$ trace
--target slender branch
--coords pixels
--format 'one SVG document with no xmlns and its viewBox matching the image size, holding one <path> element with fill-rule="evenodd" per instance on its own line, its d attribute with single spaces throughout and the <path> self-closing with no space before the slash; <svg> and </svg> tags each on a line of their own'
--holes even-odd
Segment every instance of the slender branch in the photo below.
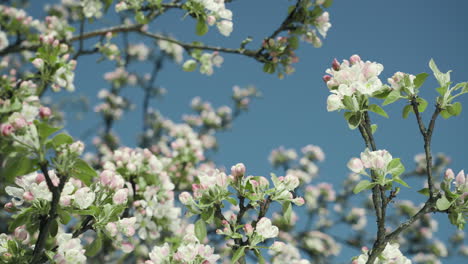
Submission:
<svg viewBox="0 0 468 264">
<path fill-rule="evenodd" d="M 60 180 L 59 185 L 55 187 L 52 181 L 48 172 L 48 165 L 47 161 L 40 163 L 40 168 L 45 178 L 49 190 L 52 194 L 52 200 L 50 204 L 50 208 L 47 216 L 43 216 L 41 220 L 40 225 L 39 235 L 34 248 L 31 264 L 40 263 L 42 258 L 43 251 L 45 246 L 46 240 L 49 234 L 50 228 L 53 222 L 57 217 L 58 204 L 60 200 L 61 192 L 68 178 L 65 176 L 58 175 Z"/>
<path fill-rule="evenodd" d="M 426 159 L 426 169 L 428 185 L 430 197 L 432 200 L 434 196 L 434 182 L 432 174 L 432 164 L 431 143 L 432 135 L 437 117 L 440 113 L 441 109 L 439 105 L 437 104 L 433 114 L 428 128 L 426 129 L 419 111 L 418 106 L 417 97 L 413 96 L 410 101 L 418 123 L 419 128 L 424 140 L 424 147 Z"/>
<path fill-rule="evenodd" d="M 186 43 L 177 40 L 173 38 L 162 35 L 149 32 L 148 31 L 140 30 L 139 33 L 145 36 L 159 40 L 164 40 L 182 46 L 187 52 L 193 49 L 197 49 L 215 51 L 226 53 L 245 55 L 246 56 L 251 57 L 261 62 L 266 62 L 267 58 L 263 55 L 257 53 L 257 51 L 244 49 L 239 48 L 239 49 L 226 48 L 217 46 L 209 46 L 196 44 Z"/>
</svg>

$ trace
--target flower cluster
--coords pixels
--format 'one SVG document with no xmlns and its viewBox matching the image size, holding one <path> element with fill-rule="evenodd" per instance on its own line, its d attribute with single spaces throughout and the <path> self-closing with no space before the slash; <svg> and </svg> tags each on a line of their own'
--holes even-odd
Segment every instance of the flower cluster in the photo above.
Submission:
<svg viewBox="0 0 468 264">
<path fill-rule="evenodd" d="M 160 246 L 154 246 L 149 255 L 150 260 L 146 260 L 145 264 L 167 264 L 171 263 L 178 264 L 187 263 L 202 264 L 215 264 L 220 259 L 220 255 L 214 254 L 214 249 L 210 246 L 202 244 L 196 236 L 195 233 L 195 229 L 193 224 L 186 226 L 185 233 L 182 239 L 181 244 L 173 248 L 167 243 Z"/>
<path fill-rule="evenodd" d="M 386 88 L 378 77 L 383 70 L 383 65 L 375 62 L 366 61 L 364 62 L 358 55 L 354 55 L 348 60 L 344 60 L 341 64 L 335 59 L 332 64 L 332 67 L 326 70 L 326 74 L 323 78 L 331 92 L 327 100 L 327 111 L 334 111 L 342 109 L 346 109 L 354 112 L 361 109 L 359 102 L 361 101 L 360 96 L 372 96 Z"/>
<path fill-rule="evenodd" d="M 72 234 L 62 233 L 57 235 L 57 251 L 53 259 L 55 263 L 66 264 L 71 263 L 75 263 L 79 264 L 80 263 L 84 264 L 86 261 L 85 251 L 82 246 L 79 238 L 72 238 Z"/>
<path fill-rule="evenodd" d="M 183 47 L 175 43 L 164 40 L 159 40 L 158 39 L 157 44 L 158 45 L 160 50 L 169 55 L 176 63 L 180 64 L 183 60 L 183 54 L 184 50 Z"/>
<path fill-rule="evenodd" d="M 129 102 L 122 97 L 114 93 L 110 92 L 106 90 L 101 90 L 98 94 L 98 98 L 104 100 L 104 102 L 96 106 L 94 109 L 95 112 L 102 113 L 105 119 L 118 120 L 122 115 L 124 111 L 130 107 Z"/>
<path fill-rule="evenodd" d="M 449 217 L 451 223 L 456 226 L 460 229 L 463 229 L 466 222 L 466 218 L 462 212 L 467 209 L 468 205 L 468 175 L 466 175 L 462 169 L 455 177 L 455 175 L 452 169 L 446 169 L 444 180 L 441 184 L 441 188 L 444 192 L 442 197 L 438 199 L 436 205 L 439 210 L 443 211 L 447 210 Z M 455 185 L 453 189 L 451 185 Z"/>
<path fill-rule="evenodd" d="M 377 264 L 411 264 L 411 261 L 402 254 L 399 249 L 399 244 L 395 243 L 394 244 L 388 243 L 385 248 L 384 250 L 379 257 L 374 263 Z M 367 262 L 368 258 L 368 249 L 364 247 L 362 250 L 364 252 L 360 256 L 355 258 L 352 263 L 355 264 L 364 264 Z"/>
<path fill-rule="evenodd" d="M 322 203 L 330 202 L 334 202 L 336 198 L 336 193 L 331 184 L 327 183 L 320 183 L 316 185 L 308 185 L 305 190 L 305 194 L 304 196 L 306 203 L 307 207 L 311 210 L 316 210 L 323 207 Z"/>
<path fill-rule="evenodd" d="M 38 51 L 35 59 L 31 61 L 34 66 L 40 73 L 43 80 L 52 82 L 51 86 L 54 92 L 60 91 L 62 87 L 69 91 L 75 91 L 74 80 L 74 72 L 77 62 L 72 59 L 70 60 L 69 48 L 67 44 L 58 42 L 60 41 L 52 34 L 48 34 L 46 35 L 41 35 L 40 40 L 42 47 Z"/>
<path fill-rule="evenodd" d="M 378 184 L 382 186 L 396 182 L 408 187 L 404 181 L 400 179 L 400 175 L 404 172 L 405 168 L 401 163 L 399 158 L 392 158 L 392 156 L 387 150 L 381 150 L 371 151 L 368 149 L 361 153 L 361 158 L 352 158 L 348 163 L 348 168 L 355 173 L 360 174 L 376 178 L 374 182 L 370 182 L 366 180 L 360 182 L 355 189 L 355 193 L 362 191 L 362 190 L 371 188 L 375 185 Z M 386 179 L 386 174 L 392 174 L 392 179 Z M 366 168 L 371 170 L 371 176 L 366 172 Z M 375 176 L 372 176 L 373 172 Z"/>
<path fill-rule="evenodd" d="M 191 2 L 201 4 L 206 10 L 206 23 L 211 26 L 216 25 L 218 29 L 221 34 L 227 37 L 230 35 L 233 30 L 232 14 L 231 10 L 227 9 L 225 6 L 224 0 L 190 0 Z"/>
<path fill-rule="evenodd" d="M 224 62 L 224 58 L 219 54 L 220 53 L 216 51 L 212 53 L 191 52 L 191 56 L 195 59 L 190 59 L 184 62 L 182 66 L 183 70 L 188 72 L 195 71 L 197 68 L 198 64 L 200 64 L 200 73 L 210 76 L 214 73 L 213 66 L 220 67 L 222 66 L 220 65 Z"/>
<path fill-rule="evenodd" d="M 330 236 L 326 234 L 319 231 L 311 231 L 307 232 L 303 238 L 304 247 L 305 247 L 315 253 L 313 254 L 328 256 L 334 255 L 338 255 L 341 250 L 341 246 Z"/>
<path fill-rule="evenodd" d="M 120 88 L 126 85 L 135 85 L 137 82 L 137 77 L 133 74 L 128 73 L 123 67 L 118 67 L 112 72 L 108 72 L 104 74 L 104 79 L 109 82 L 114 86 L 112 87 Z"/>
<path fill-rule="evenodd" d="M 102 10 L 104 6 L 102 2 L 103 1 L 95 0 L 84 0 L 80 2 L 83 9 L 83 12 L 86 18 L 91 18 L 96 17 L 94 18 L 99 18 L 103 15 Z"/>
<path fill-rule="evenodd" d="M 234 100 L 236 109 L 244 110 L 248 110 L 249 104 L 251 100 L 251 98 L 260 96 L 260 94 L 254 86 L 250 86 L 246 88 L 242 88 L 237 85 L 233 87 L 233 92 L 232 99 Z"/>
<path fill-rule="evenodd" d="M 272 264 L 280 264 L 284 263 L 297 264 L 307 264 L 311 263 L 307 260 L 301 258 L 300 253 L 298 249 L 292 245 L 288 243 L 288 244 L 279 241 L 275 241 L 271 247 L 270 246 L 269 255 L 273 255 L 273 259 Z"/>
</svg>

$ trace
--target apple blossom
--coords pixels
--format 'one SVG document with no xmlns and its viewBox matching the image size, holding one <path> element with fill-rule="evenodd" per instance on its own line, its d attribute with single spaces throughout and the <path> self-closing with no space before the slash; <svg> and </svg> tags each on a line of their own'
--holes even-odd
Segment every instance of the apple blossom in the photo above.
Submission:
<svg viewBox="0 0 468 264">
<path fill-rule="evenodd" d="M 271 220 L 265 217 L 264 217 L 260 219 L 255 228 L 255 230 L 256 234 L 260 235 L 263 239 L 272 238 L 276 237 L 277 236 L 279 231 L 278 227 L 272 225 Z"/>
<path fill-rule="evenodd" d="M 74 195 L 74 205 L 81 209 L 85 209 L 87 208 L 94 202 L 95 198 L 95 194 L 91 189 L 87 187 L 83 187 L 76 191 Z"/>
</svg>

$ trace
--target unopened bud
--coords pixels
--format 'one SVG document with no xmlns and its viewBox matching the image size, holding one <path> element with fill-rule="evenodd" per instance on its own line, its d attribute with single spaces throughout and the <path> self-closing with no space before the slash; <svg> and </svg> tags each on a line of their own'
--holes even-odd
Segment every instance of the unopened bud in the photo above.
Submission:
<svg viewBox="0 0 468 264">
<path fill-rule="evenodd" d="M 335 58 L 332 63 L 332 67 L 335 71 L 339 71 L 340 69 L 340 64 L 336 58 Z"/>
</svg>

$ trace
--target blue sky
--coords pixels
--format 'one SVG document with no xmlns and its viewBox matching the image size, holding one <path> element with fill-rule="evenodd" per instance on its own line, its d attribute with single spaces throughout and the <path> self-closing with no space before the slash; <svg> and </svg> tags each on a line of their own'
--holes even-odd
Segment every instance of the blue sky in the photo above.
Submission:
<svg viewBox="0 0 468 264">
<path fill-rule="evenodd" d="M 433 57 L 442 71 L 452 70 L 452 80 L 456 83 L 468 80 L 468 17 L 466 13 L 468 1 L 416 0 L 395 0 L 391 1 L 366 0 L 336 1 L 329 10 L 332 26 L 322 48 L 317 49 L 303 42 L 298 53 L 300 60 L 296 65 L 296 72 L 280 81 L 275 75 L 264 74 L 261 65 L 249 58 L 227 54 L 222 68 L 216 69 L 214 75 L 209 77 L 196 73 L 184 73 L 178 65 L 166 63 L 157 83 L 168 90 L 168 94 L 161 100 L 152 100 L 152 106 L 171 118 L 179 121 L 182 114 L 188 112 L 191 98 L 199 96 L 217 106 L 228 104 L 233 85 L 255 85 L 263 94 L 262 98 L 253 102 L 251 110 L 236 120 L 232 130 L 219 135 L 220 149 L 214 159 L 222 166 L 228 167 L 238 162 L 245 163 L 250 174 L 267 176 L 272 170 L 267 159 L 271 150 L 281 145 L 298 149 L 307 144 L 321 145 L 326 154 L 326 161 L 319 165 L 321 172 L 319 180 L 339 184 L 348 173 L 346 166 L 347 161 L 365 149 L 358 131 L 349 130 L 340 112 L 326 112 L 326 101 L 328 90 L 321 79 L 333 58 L 344 59 L 356 53 L 366 60 L 376 61 L 384 65 L 384 71 L 380 77 L 384 81 L 398 71 L 411 73 L 430 72 L 428 62 Z M 253 46 L 274 30 L 285 16 L 287 7 L 294 1 L 278 0 L 238 0 L 229 5 L 234 14 L 234 31 L 229 38 L 222 36 L 214 28 L 203 38 L 194 35 L 195 24 L 189 19 L 182 20 L 183 12 L 171 11 L 150 27 L 151 31 L 169 33 L 183 41 L 199 40 L 209 44 L 236 48 L 247 36 L 254 36 Z M 394 157 L 400 157 L 407 168 L 412 168 L 414 155 L 423 151 L 423 143 L 413 116 L 405 120 L 400 118 L 404 102 L 399 102 L 385 107 L 391 119 L 373 116 L 372 120 L 380 126 L 376 135 L 377 147 L 389 150 Z M 451 167 L 456 171 L 467 168 L 468 140 L 466 136 L 468 113 L 466 109 L 460 116 L 446 120 L 438 120 L 433 138 L 433 151 L 447 153 L 452 159 Z M 78 64 L 75 83 L 77 90 L 74 95 L 85 95 L 90 97 L 92 107 L 97 103 L 96 94 L 101 88 L 108 88 L 102 77 L 103 73 L 111 69 L 109 63 L 96 64 L 95 55 L 81 58 Z M 136 88 L 128 88 L 122 92 L 132 100 L 137 107 L 117 122 L 114 128 L 125 145 L 135 146 L 135 135 L 141 127 L 141 109 L 142 91 Z M 78 138 L 86 130 L 96 125 L 101 120 L 92 112 L 85 115 L 85 119 L 79 122 L 70 120 L 65 129 Z M 429 101 L 428 111 L 423 116 L 427 123 L 436 95 L 435 91 L 436 83 L 432 76 L 421 89 L 421 95 Z M 456 228 L 449 226 L 443 215 L 440 227 L 442 233 L 452 232 Z M 149 65 L 140 65 L 132 69 L 143 72 L 150 72 Z M 405 196 L 419 189 L 421 184 L 416 183 L 412 189 L 402 191 Z M 339 259 L 351 256 L 357 252 L 346 251 Z M 459 100 L 467 106 L 468 99 L 466 95 Z M 111 26 L 115 21 L 110 19 L 105 22 Z"/>
</svg>

